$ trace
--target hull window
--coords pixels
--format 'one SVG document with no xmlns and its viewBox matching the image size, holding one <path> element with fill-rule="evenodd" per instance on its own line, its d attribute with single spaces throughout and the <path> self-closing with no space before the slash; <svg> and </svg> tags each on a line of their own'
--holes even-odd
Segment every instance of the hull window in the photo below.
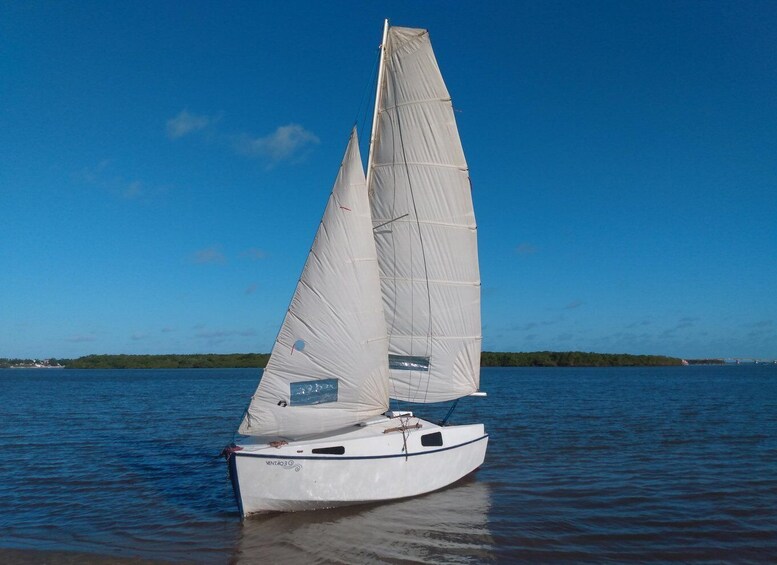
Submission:
<svg viewBox="0 0 777 565">
<path fill-rule="evenodd" d="M 322 454 L 343 455 L 345 452 L 345 448 L 342 446 L 336 446 L 338 447 L 316 448 L 312 449 L 312 453 L 317 454 Z"/>
<path fill-rule="evenodd" d="M 443 446 L 443 441 L 441 432 L 436 432 L 421 436 L 421 442 L 422 446 Z"/>
</svg>

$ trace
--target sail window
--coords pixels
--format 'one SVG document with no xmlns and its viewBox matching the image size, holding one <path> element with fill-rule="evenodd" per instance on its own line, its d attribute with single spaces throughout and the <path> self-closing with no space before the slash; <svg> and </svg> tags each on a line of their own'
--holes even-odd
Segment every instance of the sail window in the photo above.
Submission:
<svg viewBox="0 0 777 565">
<path fill-rule="evenodd" d="M 421 437 L 421 442 L 422 446 L 443 446 L 443 441 L 441 432 L 432 433 L 426 434 Z"/>
<path fill-rule="evenodd" d="M 393 355 L 389 354 L 389 368 L 396 370 L 425 371 L 425 372 L 429 370 L 430 362 L 430 357 L 415 356 Z"/>
<path fill-rule="evenodd" d="M 289 404 L 293 406 L 312 405 L 338 401 L 338 379 L 323 379 L 318 380 L 290 383 L 290 400 Z"/>
<path fill-rule="evenodd" d="M 305 347 L 306 344 L 304 340 L 300 339 L 299 339 L 294 342 L 293 346 L 293 350 L 299 351 L 303 351 Z"/>
<path fill-rule="evenodd" d="M 342 455 L 346 452 L 344 446 L 336 446 L 338 447 L 316 448 L 312 449 L 312 453 L 317 454 L 325 454 Z"/>
</svg>

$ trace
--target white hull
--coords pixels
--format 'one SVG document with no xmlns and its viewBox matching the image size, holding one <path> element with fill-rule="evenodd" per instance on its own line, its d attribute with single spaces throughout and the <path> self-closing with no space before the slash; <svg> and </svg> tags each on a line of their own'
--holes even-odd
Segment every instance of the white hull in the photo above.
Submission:
<svg viewBox="0 0 777 565">
<path fill-rule="evenodd" d="M 382 417 L 368 425 L 355 426 L 335 434 L 287 443 L 275 448 L 266 443 L 244 443 L 229 455 L 230 474 L 241 517 L 264 512 L 310 510 L 404 498 L 434 491 L 453 483 L 476 469 L 483 463 L 488 439 L 482 424 L 443 427 L 417 418 L 392 418 Z"/>
</svg>

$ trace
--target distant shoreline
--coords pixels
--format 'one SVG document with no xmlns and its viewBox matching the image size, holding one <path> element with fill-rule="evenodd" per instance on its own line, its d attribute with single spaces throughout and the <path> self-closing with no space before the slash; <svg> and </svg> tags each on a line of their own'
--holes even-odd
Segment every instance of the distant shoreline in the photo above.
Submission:
<svg viewBox="0 0 777 565">
<path fill-rule="evenodd" d="M 56 368 L 63 367 L 67 369 L 184 369 L 207 368 L 264 368 L 269 360 L 269 353 L 249 353 L 245 354 L 188 354 L 150 355 L 90 355 L 73 359 L 49 359 L 41 361 L 26 359 L 0 359 L 0 368 Z M 496 352 L 484 351 L 481 355 L 481 367 L 632 367 L 698 365 L 724 364 L 724 359 L 709 359 L 687 360 L 667 356 L 595 353 L 574 351 L 570 352 Z"/>
</svg>

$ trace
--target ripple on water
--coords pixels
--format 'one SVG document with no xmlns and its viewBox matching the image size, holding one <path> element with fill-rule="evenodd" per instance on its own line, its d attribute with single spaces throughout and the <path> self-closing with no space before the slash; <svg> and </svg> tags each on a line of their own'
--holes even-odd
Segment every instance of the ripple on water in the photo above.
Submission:
<svg viewBox="0 0 777 565">
<path fill-rule="evenodd" d="M 257 381 L 256 371 L 62 371 L 55 375 L 32 371 L 0 371 L 0 447 L 6 456 L 0 460 L 0 541 L 7 548 L 50 550 L 56 562 L 145 559 L 197 563 L 245 563 L 283 561 L 314 563 L 481 562 L 773 562 L 777 552 L 777 371 L 731 367 L 658 369 L 483 369 L 482 385 L 489 399 L 463 399 L 453 417 L 458 422 L 484 421 L 491 438 L 486 462 L 474 477 L 437 493 L 396 503 L 251 519 L 240 525 L 223 461 L 212 459 L 228 443 Z M 40 554 L 0 552 L 2 562 Z"/>
</svg>

